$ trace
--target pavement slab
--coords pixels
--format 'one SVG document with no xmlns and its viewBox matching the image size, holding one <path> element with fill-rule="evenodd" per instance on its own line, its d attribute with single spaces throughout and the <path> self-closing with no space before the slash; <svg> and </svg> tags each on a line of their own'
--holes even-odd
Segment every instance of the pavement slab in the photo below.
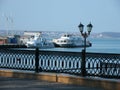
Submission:
<svg viewBox="0 0 120 90">
<path fill-rule="evenodd" d="M 105 89 L 90 87 L 86 87 L 78 85 L 63 84 L 62 83 L 52 82 L 37 80 L 31 79 L 27 79 L 13 78 L 4 77 L 0 77 L 0 90 L 103 90 Z"/>
</svg>

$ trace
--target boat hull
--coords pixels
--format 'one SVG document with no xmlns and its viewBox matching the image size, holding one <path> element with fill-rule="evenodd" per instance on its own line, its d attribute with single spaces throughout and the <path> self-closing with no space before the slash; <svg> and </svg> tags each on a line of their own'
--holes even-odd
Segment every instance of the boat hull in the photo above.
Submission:
<svg viewBox="0 0 120 90">
<path fill-rule="evenodd" d="M 35 45 L 33 44 L 28 44 L 27 47 L 30 48 L 37 48 L 35 47 L 42 48 L 54 48 L 55 47 L 53 43 L 41 44 L 39 43 Z"/>
<path fill-rule="evenodd" d="M 54 43 L 54 46 L 57 47 L 69 48 L 78 47 L 84 47 L 84 45 L 80 45 L 68 44 L 58 44 Z M 91 42 L 88 46 L 87 44 L 86 47 L 91 47 L 92 46 Z"/>
</svg>

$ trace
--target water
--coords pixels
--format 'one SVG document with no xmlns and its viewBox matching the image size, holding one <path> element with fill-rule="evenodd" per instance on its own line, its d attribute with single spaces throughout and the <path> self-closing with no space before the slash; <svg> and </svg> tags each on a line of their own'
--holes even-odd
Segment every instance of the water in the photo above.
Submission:
<svg viewBox="0 0 120 90">
<path fill-rule="evenodd" d="M 90 52 L 105 53 L 116 53 L 120 54 L 120 39 L 114 38 L 90 38 L 92 39 L 88 39 L 92 42 L 92 47 L 87 48 L 87 50 L 85 51 Z M 84 48 L 53 48 L 49 49 L 45 49 L 45 50 L 60 51 L 76 52 L 82 52 L 80 51 Z"/>
</svg>

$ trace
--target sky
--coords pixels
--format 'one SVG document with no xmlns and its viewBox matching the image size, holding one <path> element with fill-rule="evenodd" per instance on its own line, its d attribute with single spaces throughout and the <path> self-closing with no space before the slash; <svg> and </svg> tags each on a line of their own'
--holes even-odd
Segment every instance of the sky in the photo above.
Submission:
<svg viewBox="0 0 120 90">
<path fill-rule="evenodd" d="M 79 32 L 78 26 L 80 22 L 84 25 L 84 29 L 86 32 L 87 28 L 86 26 L 91 22 L 91 23 L 93 26 L 92 32 L 97 32 L 95 33 L 102 32 L 120 32 L 120 0 L 0 0 L 0 30 L 25 30 L 30 31 L 28 30 L 37 31 L 58 31 L 75 32 Z"/>
</svg>

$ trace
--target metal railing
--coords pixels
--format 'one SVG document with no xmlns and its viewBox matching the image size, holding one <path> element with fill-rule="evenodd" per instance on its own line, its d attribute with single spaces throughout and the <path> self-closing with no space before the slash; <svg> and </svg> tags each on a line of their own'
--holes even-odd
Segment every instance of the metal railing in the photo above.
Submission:
<svg viewBox="0 0 120 90">
<path fill-rule="evenodd" d="M 82 59 L 83 55 L 82 52 L 69 52 L 57 51 L 53 51 L 37 50 L 39 49 L 34 50 L 18 49 L 11 49 L 8 48 L 4 49 L 0 49 L 0 68 L 18 69 L 21 70 L 31 70 L 37 72 L 51 72 L 62 73 L 66 73 L 78 75 L 82 76 L 82 71 L 83 71 L 81 67 L 83 63 L 82 64 Z M 86 53 L 85 69 L 86 71 L 84 75 L 87 76 L 93 76 L 111 78 L 120 78 L 120 54 L 115 54 L 97 53 Z"/>
</svg>

